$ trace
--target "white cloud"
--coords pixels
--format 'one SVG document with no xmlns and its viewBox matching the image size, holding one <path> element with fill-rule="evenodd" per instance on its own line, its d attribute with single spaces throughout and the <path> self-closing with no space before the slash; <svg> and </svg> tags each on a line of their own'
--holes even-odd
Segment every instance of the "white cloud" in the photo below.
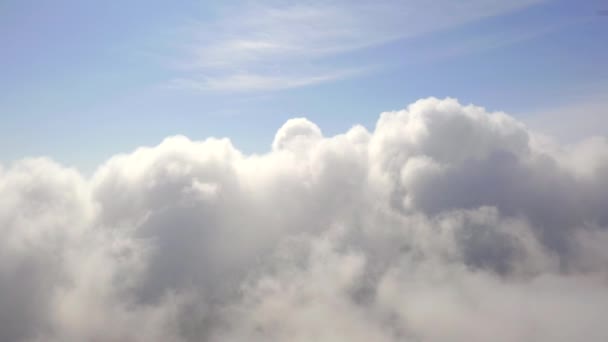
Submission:
<svg viewBox="0 0 608 342">
<path fill-rule="evenodd" d="M 460 105 L 455 99 L 422 99 L 400 111 L 383 113 L 372 132 L 358 125 L 341 135 L 326 137 L 317 125 L 303 118 L 289 120 L 276 134 L 272 150 L 262 155 L 244 155 L 226 139 L 195 141 L 179 136 L 167 138 L 159 145 L 116 156 L 101 165 L 91 179 L 46 159 L 25 159 L 0 170 L 0 340 L 15 341 L 285 341 L 405 341 L 568 341 L 584 338 L 589 341 L 605 341 L 608 334 L 601 319 L 608 304 L 606 250 L 602 247 L 608 239 L 608 158 L 608 142 L 594 138 L 573 147 L 539 145 L 537 134 L 504 113 L 490 113 L 481 107 Z"/>
</svg>

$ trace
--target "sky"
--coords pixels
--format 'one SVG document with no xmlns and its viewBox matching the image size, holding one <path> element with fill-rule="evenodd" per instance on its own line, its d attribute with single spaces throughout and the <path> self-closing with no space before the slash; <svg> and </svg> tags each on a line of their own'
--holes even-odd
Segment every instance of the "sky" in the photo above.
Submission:
<svg viewBox="0 0 608 342">
<path fill-rule="evenodd" d="M 417 99 L 430 96 L 453 98 L 509 113 L 560 139 L 573 142 L 589 134 L 606 135 L 605 122 L 596 111 L 607 103 L 608 18 L 600 12 L 608 6 L 604 1 L 543 1 L 539 0 L 495 1 L 472 0 L 456 4 L 449 1 L 383 1 L 371 3 L 363 1 L 183 1 L 171 4 L 160 1 L 56 1 L 51 2 L 3 1 L 0 5 L 0 39 L 3 43 L 0 58 L 0 161 L 11 162 L 25 155 L 49 156 L 89 173 L 112 154 L 159 142 L 168 135 L 183 134 L 196 140 L 210 136 L 229 137 L 238 148 L 250 153 L 264 153 L 270 148 L 272 134 L 290 117 L 306 117 L 319 124 L 327 134 L 335 134 L 359 123 L 371 129 L 379 112 L 401 108 Z M 588 124 L 581 124 L 576 115 L 567 109 L 584 102 L 590 109 Z"/>
<path fill-rule="evenodd" d="M 491 0 L 379 0 L 170 2 L 150 1 L 23 1 L 0 1 L 0 337 L 0 341 L 21 342 L 285 342 L 487 342 L 607 342 L 608 286 L 608 43 L 608 3 L 591 1 Z"/>
</svg>

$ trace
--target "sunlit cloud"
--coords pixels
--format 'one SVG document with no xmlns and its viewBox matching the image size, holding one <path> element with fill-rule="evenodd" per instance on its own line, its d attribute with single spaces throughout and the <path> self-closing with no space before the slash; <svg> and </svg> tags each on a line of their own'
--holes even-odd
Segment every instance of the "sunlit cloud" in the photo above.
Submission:
<svg viewBox="0 0 608 342">
<path fill-rule="evenodd" d="M 608 140 L 596 136 L 572 146 L 538 144 L 538 134 L 508 115 L 448 99 L 426 98 L 401 110 L 382 113 L 372 132 L 358 125 L 338 135 L 326 136 L 318 125 L 304 118 L 290 119 L 277 131 L 270 151 L 252 156 L 237 150 L 228 138 L 194 141 L 182 136 L 169 137 L 157 145 L 110 157 L 90 178 L 46 158 L 21 160 L 0 169 L 0 304 L 0 341 L 311 341 L 505 341 L 572 341 L 584 335 L 587 341 L 600 342 L 608 338 L 603 314 L 608 303 L 607 282 L 608 244 Z"/>
</svg>

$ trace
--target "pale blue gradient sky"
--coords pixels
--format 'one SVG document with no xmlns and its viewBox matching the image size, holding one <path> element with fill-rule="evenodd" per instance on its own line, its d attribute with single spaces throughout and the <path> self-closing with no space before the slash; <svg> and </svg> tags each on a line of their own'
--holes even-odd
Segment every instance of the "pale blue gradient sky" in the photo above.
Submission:
<svg viewBox="0 0 608 342">
<path fill-rule="evenodd" d="M 9 1 L 0 2 L 0 162 L 5 163 L 28 156 L 44 155 L 89 172 L 110 155 L 157 143 L 168 135 L 183 134 L 197 140 L 212 136 L 228 136 L 240 150 L 250 153 L 267 151 L 277 128 L 289 117 L 305 116 L 317 123 L 328 136 L 360 123 L 372 128 L 380 112 L 400 108 L 423 96 L 455 97 L 464 103 L 475 103 L 491 110 L 504 110 L 566 139 L 577 139 L 579 135 L 608 134 L 608 120 L 599 118 L 608 101 L 608 16 L 598 15 L 598 11 L 608 9 L 607 1 L 464 1 L 456 5 L 451 1 L 310 1 L 304 2 L 274 1 L 182 1 L 174 3 L 157 1 Z M 574 121 L 595 122 L 591 125 L 572 126 Z M 582 114 L 575 109 L 586 107 Z"/>
</svg>

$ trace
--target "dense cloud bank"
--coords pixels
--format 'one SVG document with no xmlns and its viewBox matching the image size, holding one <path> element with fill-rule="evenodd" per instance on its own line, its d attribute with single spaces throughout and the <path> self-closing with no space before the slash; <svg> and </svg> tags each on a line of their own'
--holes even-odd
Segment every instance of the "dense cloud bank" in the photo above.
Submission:
<svg viewBox="0 0 608 342">
<path fill-rule="evenodd" d="M 263 155 L 243 155 L 226 138 L 196 142 L 180 136 L 167 138 L 160 145 L 111 158 L 89 179 L 48 159 L 26 159 L 0 169 L 0 341 L 505 341 L 608 341 L 608 190 L 608 144 L 604 138 L 591 138 L 575 146 L 561 146 L 532 132 L 508 115 L 459 104 L 455 99 L 423 99 L 400 111 L 382 113 L 372 133 L 357 125 L 344 134 L 325 138 L 319 127 L 305 119 L 291 119 L 278 130 L 270 152 Z"/>
</svg>

